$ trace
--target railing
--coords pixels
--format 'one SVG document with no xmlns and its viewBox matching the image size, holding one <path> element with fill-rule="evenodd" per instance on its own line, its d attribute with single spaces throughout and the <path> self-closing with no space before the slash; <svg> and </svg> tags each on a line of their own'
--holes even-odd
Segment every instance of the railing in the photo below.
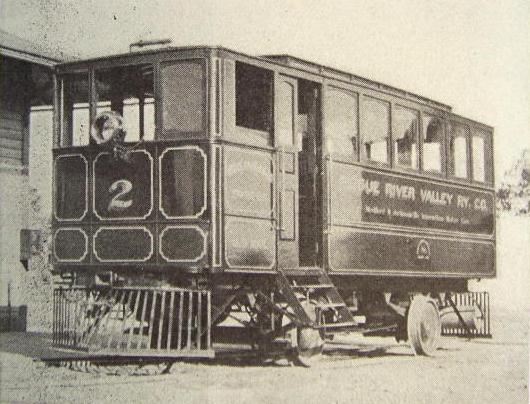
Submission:
<svg viewBox="0 0 530 404">
<path fill-rule="evenodd" d="M 176 288 L 152 288 L 148 287 L 98 288 L 73 287 L 68 289 L 59 288 L 54 291 L 54 303 L 53 342 L 54 346 L 86 351 L 94 354 L 122 356 L 213 357 L 213 351 L 211 345 L 211 291 Z"/>
</svg>

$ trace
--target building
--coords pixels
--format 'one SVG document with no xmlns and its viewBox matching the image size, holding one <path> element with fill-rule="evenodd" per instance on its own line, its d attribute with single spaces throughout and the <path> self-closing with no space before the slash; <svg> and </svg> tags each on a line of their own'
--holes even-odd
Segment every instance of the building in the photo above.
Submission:
<svg viewBox="0 0 530 404">
<path fill-rule="evenodd" d="M 0 282 L 1 330 L 26 329 L 26 321 L 29 328 L 40 329 L 46 321 L 39 313 L 38 308 L 51 299 L 51 281 L 47 266 L 47 230 L 51 211 L 51 171 L 53 80 L 53 68 L 56 63 L 65 60 L 63 56 L 4 31 L 0 30 L 0 184 Z"/>
</svg>

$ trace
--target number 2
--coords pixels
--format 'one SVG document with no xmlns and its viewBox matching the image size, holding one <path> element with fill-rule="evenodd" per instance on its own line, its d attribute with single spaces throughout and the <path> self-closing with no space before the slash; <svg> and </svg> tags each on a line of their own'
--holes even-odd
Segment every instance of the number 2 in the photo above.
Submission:
<svg viewBox="0 0 530 404">
<path fill-rule="evenodd" d="M 124 179 L 120 179 L 111 184 L 108 191 L 111 193 L 118 191 L 118 193 L 112 197 L 109 203 L 107 208 L 109 212 L 122 210 L 128 208 L 132 205 L 133 201 L 125 199 L 127 194 L 129 194 L 133 187 L 131 182 Z"/>
</svg>

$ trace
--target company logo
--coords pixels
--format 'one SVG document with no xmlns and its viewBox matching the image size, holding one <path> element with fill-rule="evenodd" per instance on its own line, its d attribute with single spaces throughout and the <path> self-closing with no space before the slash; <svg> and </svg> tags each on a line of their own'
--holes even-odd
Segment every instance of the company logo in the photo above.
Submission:
<svg viewBox="0 0 530 404">
<path fill-rule="evenodd" d="M 421 239 L 418 243 L 416 249 L 416 256 L 418 260 L 420 260 L 425 261 L 430 260 L 431 254 L 431 250 L 430 245 L 428 241 L 424 239 Z"/>
</svg>

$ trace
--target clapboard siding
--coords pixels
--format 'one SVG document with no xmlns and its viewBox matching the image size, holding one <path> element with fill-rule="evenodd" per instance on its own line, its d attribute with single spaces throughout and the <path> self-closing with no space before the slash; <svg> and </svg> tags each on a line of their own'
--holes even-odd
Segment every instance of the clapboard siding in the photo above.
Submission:
<svg viewBox="0 0 530 404">
<path fill-rule="evenodd" d="M 0 118 L 0 129 L 12 130 L 21 132 L 23 128 L 23 123 L 21 119 L 14 119 Z"/>
</svg>

